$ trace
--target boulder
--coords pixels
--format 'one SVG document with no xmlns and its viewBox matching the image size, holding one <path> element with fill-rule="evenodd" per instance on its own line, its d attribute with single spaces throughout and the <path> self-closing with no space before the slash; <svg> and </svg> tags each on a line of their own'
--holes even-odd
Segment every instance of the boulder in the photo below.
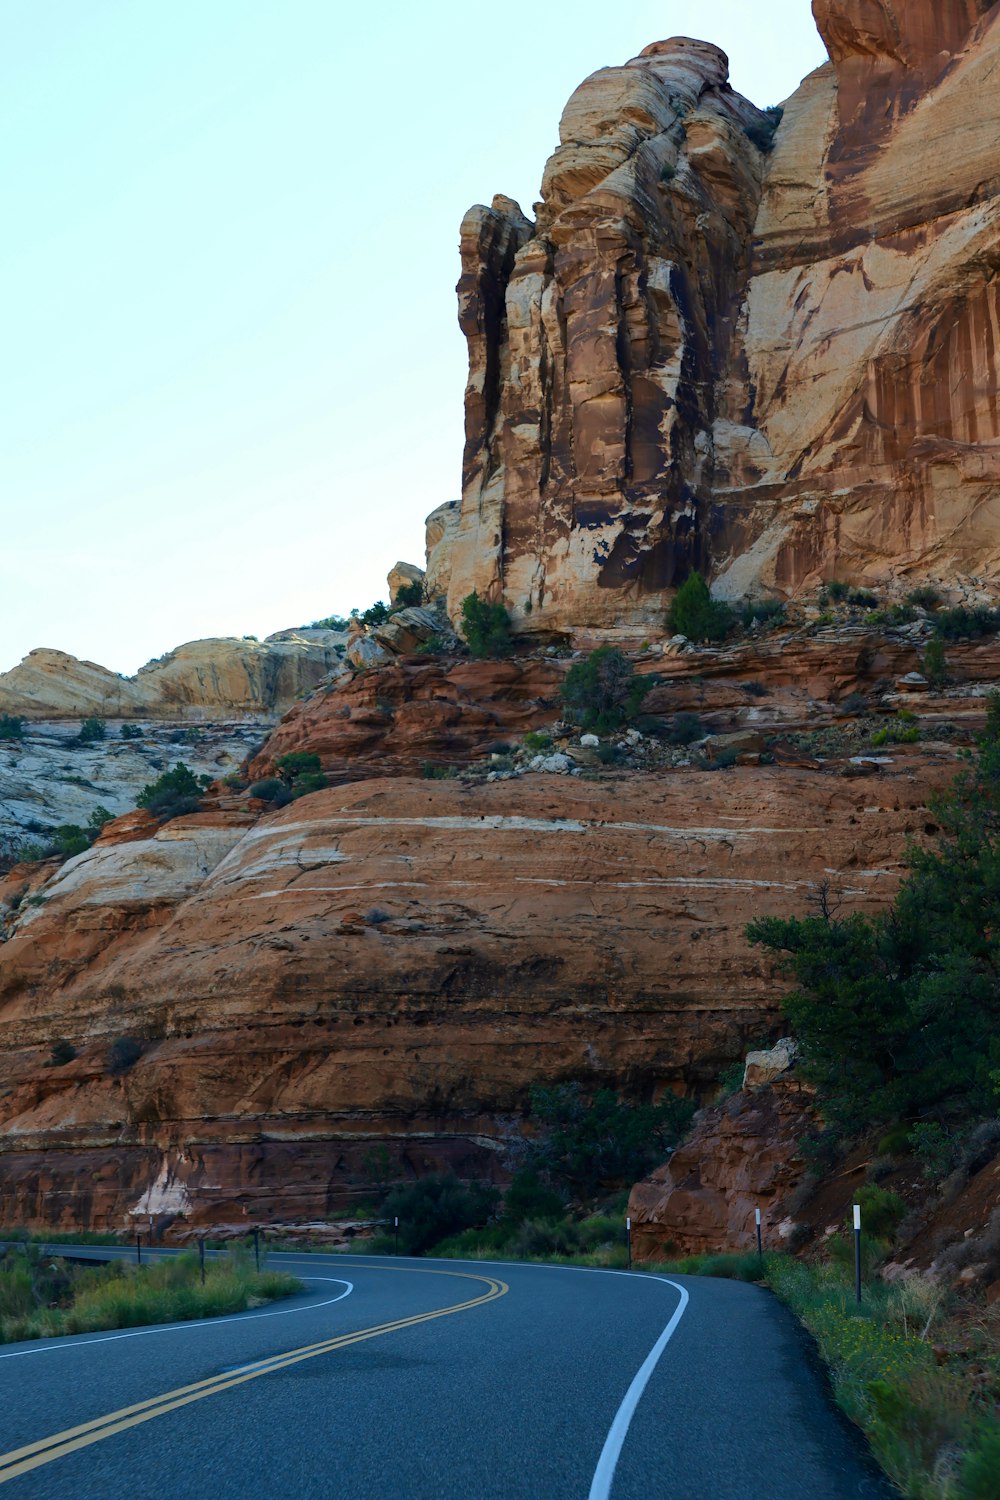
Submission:
<svg viewBox="0 0 1000 1500">
<path fill-rule="evenodd" d="M 425 575 L 424 570 L 417 566 L 403 561 L 397 561 L 389 572 L 387 582 L 391 604 L 395 605 L 401 589 L 408 588 L 418 584 L 423 588 Z"/>
<path fill-rule="evenodd" d="M 742 1086 L 744 1090 L 766 1086 L 793 1068 L 798 1059 L 800 1051 L 798 1043 L 792 1038 L 784 1038 L 775 1043 L 770 1049 L 749 1052 L 747 1055 Z"/>
</svg>

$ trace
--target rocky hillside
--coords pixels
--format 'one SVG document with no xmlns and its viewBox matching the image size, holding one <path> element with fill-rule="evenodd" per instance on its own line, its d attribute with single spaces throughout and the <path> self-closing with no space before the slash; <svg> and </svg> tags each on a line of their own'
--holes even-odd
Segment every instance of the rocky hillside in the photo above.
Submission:
<svg viewBox="0 0 1000 1500">
<path fill-rule="evenodd" d="M 831 577 L 871 583 L 895 576 L 998 579 L 1000 495 L 1000 182 L 996 170 L 1000 4 L 978 0 L 814 0 L 813 11 L 831 56 L 778 111 L 763 113 L 729 87 L 726 56 L 716 47 L 684 38 L 653 44 L 624 66 L 604 68 L 585 80 L 566 106 L 534 223 L 507 197 L 472 209 L 463 221 L 460 321 L 469 343 L 464 489 L 459 514 L 451 516 L 450 613 L 472 589 L 503 599 L 523 631 L 572 633 L 595 626 L 641 637 L 659 620 L 672 588 L 696 564 L 729 596 L 772 590 L 793 595 Z"/>
<path fill-rule="evenodd" d="M 256 775 L 289 750 L 318 755 L 336 785 L 274 812 L 246 790 L 218 786 L 208 811 L 159 824 L 145 816 L 113 823 L 93 849 L 63 865 L 15 869 L 0 890 L 7 940 L 0 949 L 0 1214 L 24 1222 L 118 1224 L 140 1203 L 200 1224 L 313 1219 L 344 1208 L 371 1189 L 366 1161 L 377 1142 L 405 1174 L 447 1164 L 469 1175 L 503 1175 L 517 1158 L 522 1113 L 531 1083 L 572 1076 L 643 1098 L 667 1089 L 711 1095 L 732 1059 L 781 1026 L 773 972 L 741 935 L 750 914 L 800 912 L 816 884 L 828 878 L 857 909 L 872 909 L 895 888 L 906 842 L 928 828 L 927 797 L 950 777 L 1000 662 L 995 644 L 953 648 L 947 690 L 910 692 L 919 642 L 851 626 L 845 623 L 655 659 L 661 680 L 647 699 L 646 729 L 618 737 L 609 763 L 559 720 L 557 682 L 569 663 L 549 657 L 494 663 L 408 657 L 325 690 L 291 711 L 255 764 Z M 871 737 L 915 704 L 923 740 L 874 751 Z M 670 725 L 697 712 L 701 745 L 670 745 Z M 554 742 L 542 755 L 525 735 L 545 730 Z"/>
</svg>

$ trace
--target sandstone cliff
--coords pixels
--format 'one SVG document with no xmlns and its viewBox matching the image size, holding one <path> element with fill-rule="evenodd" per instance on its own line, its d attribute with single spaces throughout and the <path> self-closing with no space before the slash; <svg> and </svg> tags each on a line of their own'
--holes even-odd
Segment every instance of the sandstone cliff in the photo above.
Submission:
<svg viewBox="0 0 1000 1500">
<path fill-rule="evenodd" d="M 672 586 L 694 565 L 713 573 L 720 593 L 799 592 L 822 579 L 971 575 L 998 581 L 1000 500 L 1000 180 L 996 165 L 1000 5 L 969 0 L 815 0 L 814 12 L 832 58 L 788 102 L 772 148 L 774 121 L 729 89 L 725 56 L 715 47 L 681 38 L 653 45 L 623 67 L 602 69 L 582 84 L 566 107 L 534 224 L 507 198 L 471 210 L 463 223 L 460 321 L 469 343 L 464 490 L 450 555 L 450 611 L 473 588 L 504 600 L 523 632 L 572 631 L 585 626 L 642 634 L 660 620 Z"/>
<path fill-rule="evenodd" d="M 0 1213 L 8 1222 L 119 1224 L 157 1182 L 172 1185 L 161 1209 L 203 1224 L 320 1217 L 366 1191 L 365 1151 L 384 1141 L 402 1174 L 448 1165 L 468 1175 L 500 1174 L 516 1157 L 519 1120 L 531 1082 L 570 1076 L 645 1098 L 665 1088 L 710 1090 L 726 1062 L 777 1024 L 777 991 L 768 968 L 741 938 L 747 915 L 796 907 L 828 871 L 863 908 L 893 889 L 905 840 L 925 826 L 924 800 L 953 762 L 918 746 L 876 782 L 779 767 L 712 773 L 600 774 L 590 780 L 537 775 L 493 784 L 379 779 L 310 795 L 276 815 L 232 808 L 122 831 L 48 877 L 16 870 L 0 889 L 8 939 L 0 948 Z M 50 1049 L 62 1037 L 78 1050 L 74 1062 L 52 1067 Z M 122 1069 L 114 1046 L 125 1038 L 142 1055 Z"/>
<path fill-rule="evenodd" d="M 207 639 L 188 643 L 147 664 L 133 677 L 124 677 L 96 664 L 80 660 L 64 652 L 43 648 L 30 652 L 18 666 L 0 675 L 0 712 L 48 720 L 87 717 L 175 719 L 189 720 L 280 714 L 339 668 L 347 637 L 334 631 L 305 629 L 281 632 L 261 642 L 251 638 Z"/>
</svg>

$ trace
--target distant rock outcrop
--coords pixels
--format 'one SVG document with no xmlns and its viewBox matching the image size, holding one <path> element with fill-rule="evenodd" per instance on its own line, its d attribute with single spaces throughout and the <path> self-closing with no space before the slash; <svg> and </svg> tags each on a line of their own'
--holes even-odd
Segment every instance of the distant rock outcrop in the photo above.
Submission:
<svg viewBox="0 0 1000 1500">
<path fill-rule="evenodd" d="M 134 677 L 124 677 L 96 664 L 54 649 L 40 648 L 29 653 L 18 666 L 0 675 L 0 712 L 48 720 L 97 716 L 106 718 L 213 719 L 221 717 L 279 715 L 340 667 L 348 636 L 331 630 L 305 629 L 280 632 L 264 640 L 226 638 L 201 640 L 185 644 L 144 666 Z"/>
<path fill-rule="evenodd" d="M 723 52 L 685 37 L 655 44 L 623 67 L 601 69 L 581 85 L 566 107 L 534 224 L 507 198 L 471 210 L 463 223 L 459 318 L 469 344 L 464 490 L 451 555 L 450 612 L 471 589 L 505 601 L 521 633 L 616 628 L 645 634 L 692 565 L 711 573 L 720 593 L 798 592 L 831 577 L 867 582 L 887 575 L 1000 578 L 1000 176 L 995 155 L 1000 116 L 1000 4 L 972 0 L 815 0 L 814 12 L 832 58 L 789 99 L 781 124 L 731 91 Z"/>
</svg>

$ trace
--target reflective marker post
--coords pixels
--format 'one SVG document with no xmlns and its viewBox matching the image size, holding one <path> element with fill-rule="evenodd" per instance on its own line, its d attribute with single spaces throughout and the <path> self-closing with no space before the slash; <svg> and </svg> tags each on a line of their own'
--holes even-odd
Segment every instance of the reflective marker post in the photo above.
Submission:
<svg viewBox="0 0 1000 1500">
<path fill-rule="evenodd" d="M 761 1211 L 759 1207 L 755 1211 L 756 1234 L 758 1258 L 762 1260 L 762 1240 Z"/>
<path fill-rule="evenodd" d="M 631 1271 L 632 1265 L 632 1252 L 631 1229 L 631 1217 L 627 1217 L 626 1222 L 627 1265 L 627 1269 Z"/>
<path fill-rule="evenodd" d="M 398 1216 L 394 1216 L 394 1236 L 395 1244 L 394 1253 L 398 1258 L 399 1226 L 399 1220 Z"/>
<path fill-rule="evenodd" d="M 861 1206 L 855 1203 L 853 1210 L 855 1253 L 855 1280 L 856 1300 L 859 1307 L 862 1302 L 862 1268 L 861 1245 Z"/>
</svg>

